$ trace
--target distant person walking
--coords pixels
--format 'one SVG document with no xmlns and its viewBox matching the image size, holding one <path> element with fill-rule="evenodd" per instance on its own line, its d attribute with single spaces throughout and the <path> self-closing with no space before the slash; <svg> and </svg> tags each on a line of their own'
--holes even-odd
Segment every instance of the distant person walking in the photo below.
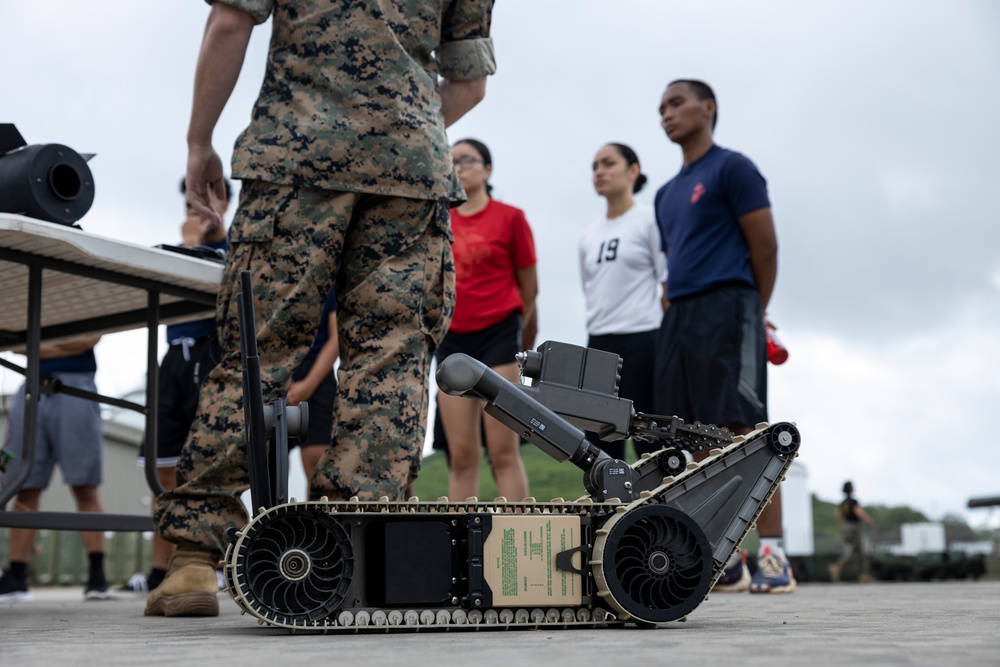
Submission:
<svg viewBox="0 0 1000 667">
<path fill-rule="evenodd" d="M 654 360 L 657 333 L 662 319 L 667 272 L 660 234 L 652 207 L 636 203 L 632 196 L 643 188 L 648 178 L 641 172 L 638 156 L 629 146 L 610 142 L 599 149 L 592 164 L 593 184 L 596 192 L 606 200 L 606 217 L 588 226 L 579 242 L 580 274 L 585 301 L 589 348 L 599 349 L 619 355 L 623 361 L 618 395 L 632 401 L 637 412 L 653 412 Z M 625 440 L 598 443 L 612 458 L 625 458 Z M 657 451 L 659 445 L 635 441 L 636 454 Z"/>
<path fill-rule="evenodd" d="M 837 507 L 835 512 L 837 520 L 841 526 L 842 539 L 844 544 L 844 551 L 835 563 L 829 566 L 831 581 L 839 583 L 845 565 L 852 567 L 856 570 L 859 583 L 869 583 L 874 581 L 869 568 L 869 560 L 862 542 L 862 522 L 870 527 L 874 525 L 874 521 L 853 496 L 854 488 L 852 482 L 846 481 L 843 486 L 844 499 Z"/>
<path fill-rule="evenodd" d="M 449 330 L 435 354 L 438 365 L 453 353 L 465 353 L 486 365 L 511 382 L 519 382 L 519 370 L 514 358 L 525 346 L 522 338 L 523 322 L 531 316 L 538 288 L 534 240 L 523 211 L 490 198 L 492 166 L 491 152 L 483 143 L 473 139 L 464 139 L 453 145 L 452 152 L 457 174 L 467 195 L 467 202 L 451 210 L 456 289 L 455 311 Z M 460 500 L 477 495 L 483 432 L 499 495 L 518 501 L 528 496 L 528 479 L 520 456 L 518 435 L 492 417 L 482 414 L 482 402 L 448 395 L 439 391 L 437 399 L 448 444 L 451 468 L 448 496 Z"/>
</svg>

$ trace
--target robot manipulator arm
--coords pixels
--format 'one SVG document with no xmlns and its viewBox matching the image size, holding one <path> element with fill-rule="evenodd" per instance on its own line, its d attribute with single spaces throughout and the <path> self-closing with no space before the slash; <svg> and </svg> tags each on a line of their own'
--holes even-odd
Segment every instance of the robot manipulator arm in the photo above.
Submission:
<svg viewBox="0 0 1000 667">
<path fill-rule="evenodd" d="M 585 472 L 584 484 L 588 492 L 598 501 L 613 497 L 628 501 L 634 494 L 632 469 L 622 462 L 613 459 L 586 438 L 584 433 L 551 410 L 480 362 L 464 354 L 453 354 L 443 361 L 437 371 L 436 378 L 439 387 L 447 394 L 486 401 L 486 412 L 558 461 L 568 460 Z"/>
</svg>

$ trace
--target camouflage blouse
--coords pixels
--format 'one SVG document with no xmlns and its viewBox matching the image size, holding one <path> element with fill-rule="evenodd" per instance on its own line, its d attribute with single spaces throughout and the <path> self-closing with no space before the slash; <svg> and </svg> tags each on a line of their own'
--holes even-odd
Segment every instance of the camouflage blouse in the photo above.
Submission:
<svg viewBox="0 0 1000 667">
<path fill-rule="evenodd" d="M 438 76 L 457 81 L 479 79 L 496 71 L 490 29 L 493 0 L 219 0 L 249 13 L 259 24 L 274 17 L 265 77 L 249 125 L 236 141 L 232 165 L 234 177 L 332 190 L 373 193 L 422 199 L 454 198 L 462 194 L 454 172 L 441 109 Z"/>
</svg>

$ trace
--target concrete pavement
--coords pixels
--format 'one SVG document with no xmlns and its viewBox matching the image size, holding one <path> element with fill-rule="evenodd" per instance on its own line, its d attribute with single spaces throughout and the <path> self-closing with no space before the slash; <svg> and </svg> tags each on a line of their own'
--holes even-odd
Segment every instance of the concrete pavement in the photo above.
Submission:
<svg viewBox="0 0 1000 667">
<path fill-rule="evenodd" d="M 408 633 L 350 635 L 292 635 L 285 631 L 263 627 L 241 614 L 226 594 L 220 594 L 221 615 L 211 619 L 168 619 L 143 617 L 144 598 L 122 597 L 102 602 L 83 602 L 80 588 L 35 588 L 32 602 L 0 603 L 0 666 L 15 667 L 38 665 L 176 665 L 196 667 L 262 665 L 343 665 L 354 667 L 444 665 L 568 667 L 690 665 L 805 665 L 819 667 L 826 665 L 1000 665 L 1000 581 L 879 584 L 803 585 L 792 595 L 716 594 L 703 604 L 683 623 L 673 623 L 654 630 L 635 629 Z"/>
</svg>

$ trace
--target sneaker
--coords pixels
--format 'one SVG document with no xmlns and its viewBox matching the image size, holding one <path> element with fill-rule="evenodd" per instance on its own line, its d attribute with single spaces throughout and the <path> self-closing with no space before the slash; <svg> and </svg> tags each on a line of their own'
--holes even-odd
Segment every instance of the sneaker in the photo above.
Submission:
<svg viewBox="0 0 1000 667">
<path fill-rule="evenodd" d="M 27 584 L 26 580 L 18 580 L 11 576 L 9 572 L 3 572 L 0 576 L 0 601 L 4 602 L 21 601 L 30 601 L 32 597 Z"/>
<path fill-rule="evenodd" d="M 758 568 L 751 581 L 750 593 L 789 593 L 795 590 L 796 582 L 790 565 L 781 551 L 775 552 L 770 547 L 764 546 L 758 558 Z"/>
<path fill-rule="evenodd" d="M 119 588 L 117 590 L 122 592 L 140 594 L 145 594 L 149 592 L 148 579 L 147 575 L 141 572 L 137 572 L 123 585 Z"/>
<path fill-rule="evenodd" d="M 84 600 L 105 600 L 109 598 L 108 589 L 108 584 L 103 573 L 98 576 L 91 576 L 88 580 L 84 590 Z"/>
<path fill-rule="evenodd" d="M 841 566 L 835 563 L 828 566 L 828 570 L 831 582 L 836 583 L 840 582 L 841 572 Z"/>
<path fill-rule="evenodd" d="M 733 565 L 727 567 L 712 589 L 713 592 L 744 592 L 749 589 L 751 581 L 751 577 L 746 564 L 746 550 L 741 553 L 740 559 Z"/>
</svg>

